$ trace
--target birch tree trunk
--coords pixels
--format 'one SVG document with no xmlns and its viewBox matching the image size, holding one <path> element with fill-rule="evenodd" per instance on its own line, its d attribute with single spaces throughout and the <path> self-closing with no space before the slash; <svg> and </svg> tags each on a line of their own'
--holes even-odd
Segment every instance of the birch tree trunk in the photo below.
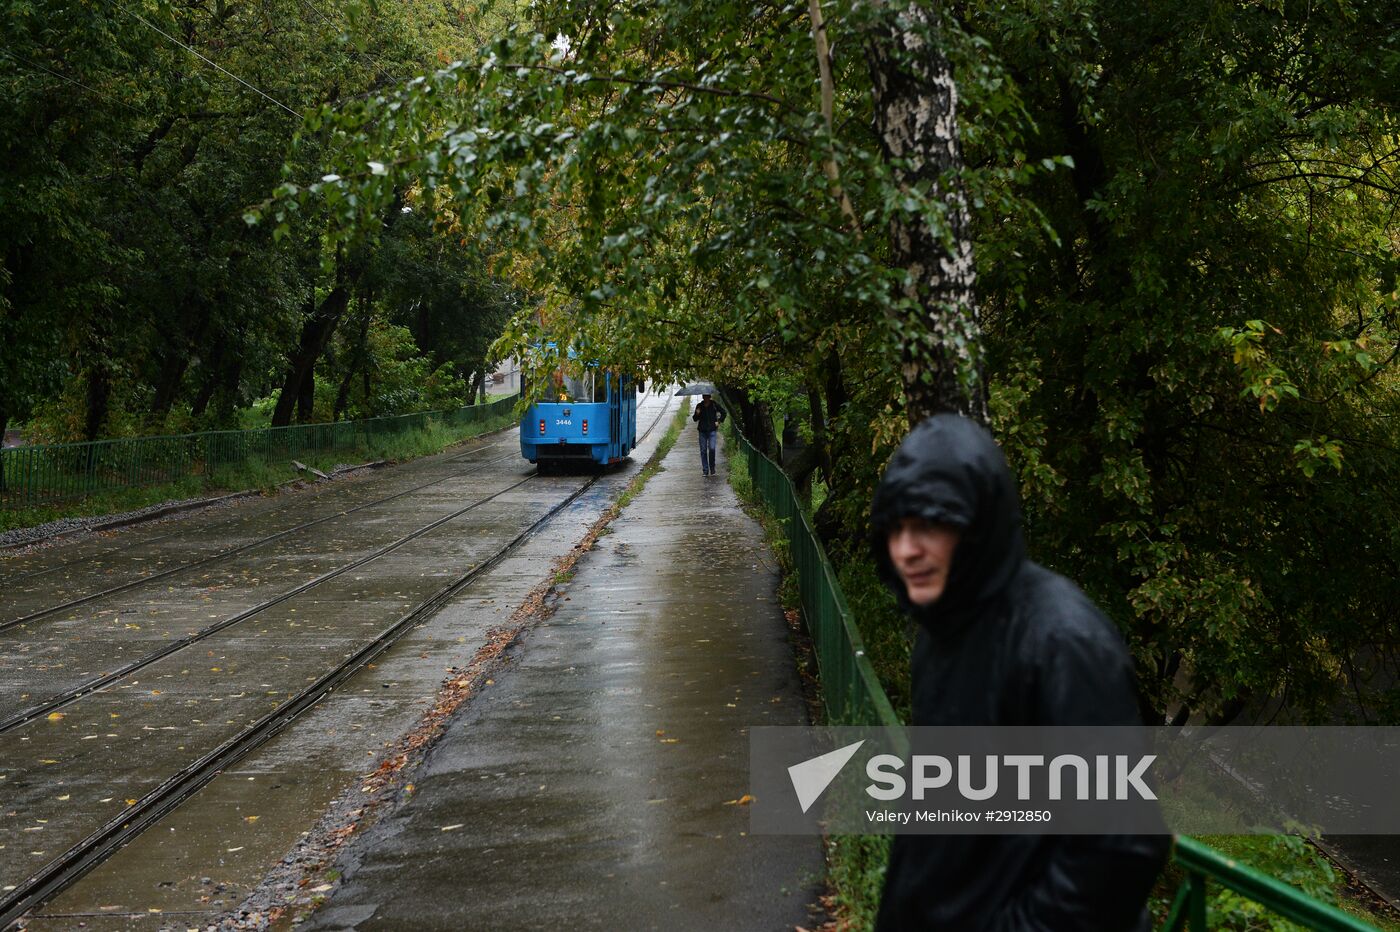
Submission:
<svg viewBox="0 0 1400 932">
<path fill-rule="evenodd" d="M 938 10 L 932 3 L 900 0 L 898 6 L 887 6 L 866 53 L 874 90 L 875 129 L 894 180 L 901 192 L 925 191 L 941 210 L 896 211 L 891 224 L 892 264 L 908 273 L 901 293 L 905 301 L 891 322 L 901 343 L 903 380 L 910 426 L 937 412 L 957 411 L 985 423 L 987 416 L 985 388 L 981 373 L 981 336 L 976 299 L 970 216 L 965 193 L 952 176 L 962 165 L 956 118 L 957 94 L 949 62 L 937 46 Z"/>
</svg>

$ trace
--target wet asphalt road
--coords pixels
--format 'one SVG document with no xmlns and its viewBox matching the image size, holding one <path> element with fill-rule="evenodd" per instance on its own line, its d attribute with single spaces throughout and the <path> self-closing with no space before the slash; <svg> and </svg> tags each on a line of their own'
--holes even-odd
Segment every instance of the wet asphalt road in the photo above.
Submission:
<svg viewBox="0 0 1400 932">
<path fill-rule="evenodd" d="M 659 473 L 579 565 L 558 610 L 517 648 L 514 666 L 458 717 L 415 777 L 416 793 L 357 842 L 344 860 L 345 878 L 308 926 L 315 929 L 672 929 L 777 930 L 816 925 L 812 910 L 824 871 L 820 838 L 798 836 L 752 836 L 742 798 L 748 790 L 747 728 L 756 725 L 805 724 L 806 714 L 784 620 L 776 596 L 776 568 L 758 527 L 740 511 L 726 481 L 699 475 L 693 429 L 686 431 Z"/>
<path fill-rule="evenodd" d="M 138 799 L 178 766 L 207 751 L 279 703 L 445 582 L 480 561 L 585 482 L 581 476 L 526 481 L 533 469 L 519 457 L 516 434 L 508 431 L 473 447 L 345 484 L 328 484 L 303 495 L 247 503 L 250 510 L 191 516 L 173 526 L 137 528 L 114 538 L 76 542 L 0 562 L 6 594 L 0 618 L 13 619 L 114 584 L 139 583 L 131 588 L 0 631 L 0 719 L 162 645 L 272 600 L 409 535 L 414 529 L 480 501 L 481 505 L 380 557 L 277 604 L 71 704 L 0 736 L 0 888 L 11 886 Z M 330 520 L 195 567 L 188 564 L 319 518 Z M 290 775 L 283 784 L 315 784 L 324 798 L 325 782 L 313 774 Z M 393 683 L 377 684 L 373 704 L 392 705 Z M 340 513 L 417 486 L 416 491 L 345 516 Z M 451 642 L 469 655 L 479 644 L 464 637 Z M 665 400 L 652 398 L 648 409 L 658 414 Z M 365 728 L 352 720 L 341 725 L 351 733 Z M 185 566 L 160 580 L 150 574 Z M 444 667 L 433 665 L 434 686 Z"/>
</svg>

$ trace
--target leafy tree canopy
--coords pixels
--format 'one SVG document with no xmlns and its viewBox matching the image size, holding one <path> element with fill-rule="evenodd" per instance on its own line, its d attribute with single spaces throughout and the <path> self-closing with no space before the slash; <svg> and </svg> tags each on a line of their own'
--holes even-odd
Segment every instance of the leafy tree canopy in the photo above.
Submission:
<svg viewBox="0 0 1400 932">
<path fill-rule="evenodd" d="M 1139 661 L 1152 714 L 1225 716 L 1275 696 L 1306 716 L 1330 715 L 1345 695 L 1352 714 L 1392 718 L 1397 572 L 1397 411 L 1396 96 L 1400 33 L 1393 4 L 1222 3 L 950 3 L 930 26 L 904 4 L 551 3 L 475 56 L 451 63 L 347 112 L 322 114 L 340 158 L 322 180 L 291 180 L 263 210 L 278 224 L 313 204 L 335 212 L 342 238 L 359 235 L 405 186 L 458 217 L 464 229 L 509 245 L 514 278 L 542 300 L 517 318 L 502 345 L 519 353 L 544 339 L 576 344 L 655 378 L 702 375 L 728 383 L 744 404 L 806 419 L 830 493 L 818 517 L 833 540 L 862 528 L 868 492 L 902 428 L 912 385 L 909 346 L 937 345 L 965 360 L 961 376 L 975 392 L 981 362 L 994 426 L 1019 471 L 1036 555 L 1080 580 L 1121 624 Z M 957 77 L 963 163 L 930 182 L 909 183 L 908 159 L 872 128 L 885 84 L 914 67 L 882 58 L 880 42 L 893 28 L 909 47 L 946 53 Z M 901 224 L 922 221 L 958 256 L 952 191 L 966 192 L 983 320 L 966 311 L 951 328 L 909 311 L 919 272 L 898 249 Z"/>
</svg>

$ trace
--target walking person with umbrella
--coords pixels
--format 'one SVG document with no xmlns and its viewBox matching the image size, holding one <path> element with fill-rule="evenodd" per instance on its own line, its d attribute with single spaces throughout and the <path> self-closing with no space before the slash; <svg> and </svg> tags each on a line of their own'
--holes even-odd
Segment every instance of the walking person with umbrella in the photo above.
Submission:
<svg viewBox="0 0 1400 932">
<path fill-rule="evenodd" d="M 684 388 L 683 394 L 702 393 L 702 401 L 696 406 L 691 419 L 697 423 L 702 471 L 705 476 L 716 474 L 716 459 L 718 426 L 726 419 L 726 413 L 712 397 L 713 386 L 703 383 Z"/>
</svg>

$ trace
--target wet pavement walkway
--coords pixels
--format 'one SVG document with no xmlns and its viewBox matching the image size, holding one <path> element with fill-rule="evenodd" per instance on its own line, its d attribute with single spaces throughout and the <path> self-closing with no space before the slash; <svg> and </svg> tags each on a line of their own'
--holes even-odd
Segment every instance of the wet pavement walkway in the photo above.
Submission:
<svg viewBox="0 0 1400 932">
<path fill-rule="evenodd" d="M 553 614 L 525 634 L 508 668 L 461 712 L 413 778 L 417 790 L 342 854 L 342 876 L 305 929 L 678 929 L 777 930 L 819 924 L 814 914 L 824 866 L 819 838 L 748 835 L 748 727 L 806 723 L 805 704 L 776 590 L 776 566 L 756 523 L 743 513 L 724 477 L 703 478 L 696 466 L 696 437 L 686 429 L 659 471 L 579 564 Z"/>
</svg>

